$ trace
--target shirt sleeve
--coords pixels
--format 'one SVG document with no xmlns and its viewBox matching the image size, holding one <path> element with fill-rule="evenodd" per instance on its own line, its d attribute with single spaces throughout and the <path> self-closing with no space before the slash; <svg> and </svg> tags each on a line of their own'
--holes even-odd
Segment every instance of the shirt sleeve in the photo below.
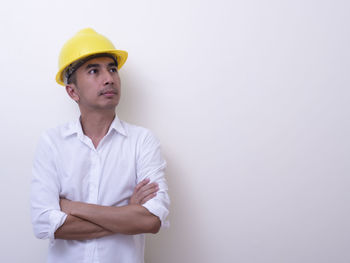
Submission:
<svg viewBox="0 0 350 263">
<path fill-rule="evenodd" d="M 59 199 L 60 185 L 58 180 L 54 154 L 52 145 L 47 134 L 43 134 L 39 140 L 34 158 L 32 171 L 31 194 L 31 215 L 34 233 L 37 238 L 54 240 L 54 232 L 65 222 L 67 215 L 60 210 Z"/>
<path fill-rule="evenodd" d="M 159 190 L 156 196 L 148 201 L 143 205 L 149 212 L 155 215 L 160 219 L 162 227 L 169 227 L 169 222 L 167 218 L 169 211 L 170 200 L 168 194 L 168 188 L 166 180 L 164 175 L 164 171 L 166 167 L 166 162 L 161 155 L 160 144 L 158 140 L 151 132 L 147 131 L 147 133 L 142 142 L 139 151 L 137 161 L 137 174 L 138 182 L 142 182 L 141 181 L 146 178 L 150 178 L 150 182 L 157 182 L 159 186 Z"/>
</svg>

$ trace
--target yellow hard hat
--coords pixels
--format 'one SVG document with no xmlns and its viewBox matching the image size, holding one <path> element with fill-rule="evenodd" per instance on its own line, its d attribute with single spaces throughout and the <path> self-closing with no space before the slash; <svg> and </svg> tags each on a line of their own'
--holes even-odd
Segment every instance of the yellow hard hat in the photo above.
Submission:
<svg viewBox="0 0 350 263">
<path fill-rule="evenodd" d="M 120 50 L 116 50 L 112 42 L 102 35 L 90 28 L 86 28 L 79 31 L 76 35 L 66 42 L 61 51 L 59 57 L 59 70 L 56 76 L 56 82 L 61 85 L 65 86 L 63 73 L 72 63 L 82 59 L 96 54 L 100 54 L 104 53 L 113 55 L 117 59 L 118 65 L 118 70 L 122 67 L 128 56 L 128 52 Z"/>
</svg>

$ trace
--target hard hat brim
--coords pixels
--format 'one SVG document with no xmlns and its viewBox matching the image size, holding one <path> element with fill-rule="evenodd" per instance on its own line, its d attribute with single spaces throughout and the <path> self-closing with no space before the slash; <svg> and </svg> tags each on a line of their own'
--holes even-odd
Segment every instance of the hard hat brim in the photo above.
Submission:
<svg viewBox="0 0 350 263">
<path fill-rule="evenodd" d="M 92 55 L 105 53 L 114 55 L 116 57 L 118 64 L 118 70 L 123 66 L 126 61 L 128 57 L 128 53 L 125 51 L 121 50 L 117 50 L 113 49 L 114 50 L 105 50 L 97 52 L 86 53 L 82 55 L 75 60 L 76 61 L 80 60 Z M 61 68 L 56 75 L 56 82 L 60 85 L 64 86 L 66 85 L 63 80 L 63 73 L 67 67 L 73 63 L 74 61 L 65 65 Z"/>
</svg>

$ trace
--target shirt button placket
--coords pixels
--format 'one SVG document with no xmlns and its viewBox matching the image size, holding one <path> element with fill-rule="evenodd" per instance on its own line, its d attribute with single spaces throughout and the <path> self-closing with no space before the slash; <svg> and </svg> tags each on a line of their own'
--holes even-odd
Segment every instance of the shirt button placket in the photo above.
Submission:
<svg viewBox="0 0 350 263">
<path fill-rule="evenodd" d="M 91 169 L 89 175 L 89 186 L 88 203 L 97 204 L 98 204 L 98 191 L 99 187 L 100 167 L 100 158 L 97 150 L 94 148 L 91 152 Z M 87 262 L 92 262 L 93 260 L 93 253 L 96 248 L 97 244 L 96 240 L 89 240 L 91 241 L 86 251 L 86 258 Z"/>
<path fill-rule="evenodd" d="M 92 159 L 90 176 L 89 181 L 89 203 L 97 204 L 98 200 L 99 177 L 100 175 L 100 160 L 98 152 L 95 149 L 92 153 Z"/>
</svg>

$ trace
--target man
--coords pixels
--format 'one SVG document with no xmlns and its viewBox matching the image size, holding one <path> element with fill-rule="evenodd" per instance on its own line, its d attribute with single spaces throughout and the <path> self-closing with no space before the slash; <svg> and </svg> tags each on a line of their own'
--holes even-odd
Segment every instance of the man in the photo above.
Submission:
<svg viewBox="0 0 350 263">
<path fill-rule="evenodd" d="M 78 104 L 81 114 L 79 120 L 47 131 L 40 138 L 34 160 L 31 196 L 32 222 L 36 237 L 50 239 L 48 262 L 63 263 L 75 262 L 108 263 L 116 262 L 135 263 L 144 262 L 144 233 L 158 233 L 160 226 L 166 226 L 169 204 L 166 182 L 164 176 L 165 162 L 161 155 L 159 142 L 149 130 L 120 121 L 114 112 L 120 98 L 120 80 L 118 72 L 127 59 L 127 52 L 116 49 L 108 39 L 89 28 L 80 31 L 63 46 L 59 60 L 59 71 L 55 79 L 59 84 L 64 85 L 69 96 Z"/>
</svg>

